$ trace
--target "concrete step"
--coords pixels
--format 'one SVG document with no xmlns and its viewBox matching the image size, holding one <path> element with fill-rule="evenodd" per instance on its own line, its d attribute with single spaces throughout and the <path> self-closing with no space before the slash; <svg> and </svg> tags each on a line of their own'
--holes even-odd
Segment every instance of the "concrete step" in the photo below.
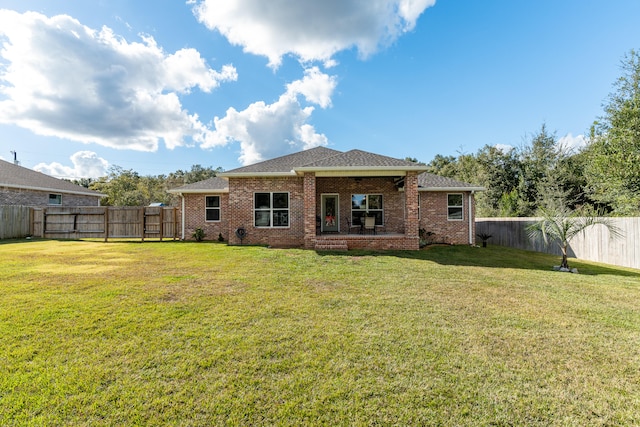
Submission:
<svg viewBox="0 0 640 427">
<path fill-rule="evenodd" d="M 346 240 L 336 240 L 332 239 L 330 240 L 317 240 L 315 246 L 315 250 L 330 251 L 348 251 L 348 245 Z"/>
</svg>

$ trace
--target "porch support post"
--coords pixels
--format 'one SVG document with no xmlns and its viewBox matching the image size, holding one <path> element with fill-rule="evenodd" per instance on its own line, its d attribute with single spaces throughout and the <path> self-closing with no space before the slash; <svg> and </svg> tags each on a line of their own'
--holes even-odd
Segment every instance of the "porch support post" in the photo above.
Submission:
<svg viewBox="0 0 640 427">
<path fill-rule="evenodd" d="M 405 232 L 405 236 L 410 239 L 415 240 L 415 248 L 410 249 L 419 249 L 419 225 L 418 192 L 418 182 L 417 173 L 410 170 L 405 178 L 405 197 L 406 209 Z"/>
<path fill-rule="evenodd" d="M 315 173 L 311 172 L 304 173 L 304 181 L 303 185 L 304 197 L 304 246 L 308 249 L 312 249 L 315 247 L 316 229 L 316 180 Z"/>
</svg>

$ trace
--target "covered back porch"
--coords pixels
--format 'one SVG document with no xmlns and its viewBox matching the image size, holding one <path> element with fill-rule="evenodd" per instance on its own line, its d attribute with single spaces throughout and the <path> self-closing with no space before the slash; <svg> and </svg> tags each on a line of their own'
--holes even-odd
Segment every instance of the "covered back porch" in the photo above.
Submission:
<svg viewBox="0 0 640 427">
<path fill-rule="evenodd" d="M 337 250 L 360 249 L 383 250 L 414 250 L 419 248 L 418 223 L 418 190 L 416 173 L 395 170 L 368 174 L 364 171 L 335 173 L 331 174 L 305 173 L 305 246 L 319 250 Z"/>
</svg>

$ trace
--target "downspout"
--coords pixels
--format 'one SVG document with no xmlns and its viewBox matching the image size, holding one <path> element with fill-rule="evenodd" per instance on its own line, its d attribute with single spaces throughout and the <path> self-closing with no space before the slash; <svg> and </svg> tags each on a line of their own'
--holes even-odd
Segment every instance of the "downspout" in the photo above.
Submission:
<svg viewBox="0 0 640 427">
<path fill-rule="evenodd" d="M 473 245 L 473 215 L 472 217 L 473 210 L 472 203 L 474 191 L 473 189 L 469 194 L 468 203 L 468 216 L 469 226 L 468 224 L 469 232 L 469 245 Z"/>
<path fill-rule="evenodd" d="M 184 193 L 179 193 L 179 194 L 181 198 L 181 240 L 184 241 L 185 239 L 185 198 L 183 194 Z"/>
</svg>

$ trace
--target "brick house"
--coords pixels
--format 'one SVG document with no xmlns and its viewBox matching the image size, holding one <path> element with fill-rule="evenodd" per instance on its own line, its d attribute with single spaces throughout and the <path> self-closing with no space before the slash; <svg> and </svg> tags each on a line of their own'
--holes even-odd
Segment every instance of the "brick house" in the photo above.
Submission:
<svg viewBox="0 0 640 427">
<path fill-rule="evenodd" d="M 224 172 L 213 178 L 171 190 L 181 196 L 182 238 L 190 238 L 196 228 L 204 229 L 207 239 L 214 240 L 221 236 L 231 244 L 262 244 L 277 247 L 301 247 L 313 249 L 399 249 L 414 250 L 419 248 L 419 229 L 425 229 L 434 240 L 455 244 L 473 244 L 475 240 L 474 209 L 474 193 L 484 188 L 427 173 L 426 166 L 359 150 L 343 152 L 323 147 L 319 147 Z"/>
<path fill-rule="evenodd" d="M 106 195 L 66 181 L 8 162 L 0 160 L 0 205 L 16 205 L 40 207 L 47 206 L 100 206 L 100 199 Z"/>
</svg>

